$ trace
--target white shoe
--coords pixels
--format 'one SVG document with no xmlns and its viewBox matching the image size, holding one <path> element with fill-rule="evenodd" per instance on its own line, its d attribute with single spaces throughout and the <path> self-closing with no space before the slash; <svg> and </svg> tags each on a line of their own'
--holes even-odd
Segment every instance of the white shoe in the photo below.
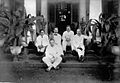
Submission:
<svg viewBox="0 0 120 83">
<path fill-rule="evenodd" d="M 48 72 L 51 70 L 52 66 L 50 66 L 45 70 Z"/>
</svg>

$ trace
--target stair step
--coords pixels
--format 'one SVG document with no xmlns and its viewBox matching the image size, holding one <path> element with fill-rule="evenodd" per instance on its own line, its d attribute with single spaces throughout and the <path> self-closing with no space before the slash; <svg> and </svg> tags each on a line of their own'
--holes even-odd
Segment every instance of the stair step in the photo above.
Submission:
<svg viewBox="0 0 120 83">
<path fill-rule="evenodd" d="M 67 61 L 66 63 L 62 63 L 61 62 L 60 67 L 65 68 L 94 68 L 98 66 L 100 64 L 98 62 L 88 61 L 83 62 L 73 61 Z M 15 63 L 18 67 L 18 63 L 20 67 L 25 68 L 44 68 L 47 66 L 45 64 L 37 60 L 30 60 L 27 62 L 22 63 L 21 61 Z M 117 68 L 120 68 L 120 63 L 116 63 L 113 65 Z"/>
<path fill-rule="evenodd" d="M 99 64 L 96 62 L 84 62 L 70 61 L 65 62 L 67 63 L 62 63 L 61 62 L 60 67 L 65 68 L 90 68 L 95 67 Z M 41 61 L 29 60 L 26 64 L 22 64 L 22 67 L 23 65 L 25 69 L 26 67 L 29 68 L 34 68 L 36 67 L 43 68 L 47 66 L 45 64 L 40 62 Z M 21 64 L 20 60 L 19 62 L 16 62 L 20 64 Z"/>
<path fill-rule="evenodd" d="M 100 59 L 96 57 L 95 54 L 88 54 L 86 55 L 85 56 L 85 61 L 98 61 Z M 77 56 L 74 56 L 70 54 L 66 55 L 65 54 L 65 59 L 68 61 L 75 60 L 76 61 L 77 60 Z M 36 60 L 41 60 L 42 58 L 42 56 L 37 56 L 34 54 L 30 54 L 29 57 L 29 59 Z M 105 57 L 111 59 L 113 57 Z"/>
</svg>

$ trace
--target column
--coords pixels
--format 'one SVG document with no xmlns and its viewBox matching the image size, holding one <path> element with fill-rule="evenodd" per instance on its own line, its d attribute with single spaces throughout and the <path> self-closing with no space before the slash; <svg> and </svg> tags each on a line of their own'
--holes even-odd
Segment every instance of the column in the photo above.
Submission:
<svg viewBox="0 0 120 83">
<path fill-rule="evenodd" d="M 90 7 L 89 19 L 95 19 L 99 20 L 99 16 L 101 12 L 102 14 L 102 0 L 90 0 L 90 4 L 89 9 Z"/>
<path fill-rule="evenodd" d="M 119 5 L 118 10 L 118 16 L 120 16 L 120 0 L 118 0 Z M 120 22 L 119 20 L 119 24 L 120 26 Z"/>
<path fill-rule="evenodd" d="M 83 21 L 86 21 L 86 0 L 80 0 L 79 3 L 80 3 L 79 8 L 80 9 L 79 12 L 80 17 L 79 19 L 81 22 L 83 17 Z"/>
<path fill-rule="evenodd" d="M 41 15 L 44 15 L 45 20 L 47 21 L 48 17 L 47 15 L 47 11 L 48 7 L 47 9 L 48 1 L 49 0 L 41 0 Z M 47 30 L 47 24 L 45 27 L 45 32 L 47 35 L 48 30 L 47 32 L 48 28 Z"/>
<path fill-rule="evenodd" d="M 27 15 L 30 14 L 31 14 L 31 15 L 36 17 L 36 0 L 24 0 L 24 4 L 26 11 Z M 34 31 L 32 35 L 32 38 L 34 42 L 36 38 L 36 25 L 33 25 L 32 27 Z"/>
<path fill-rule="evenodd" d="M 9 1 L 11 0 L 4 0 L 4 6 L 8 8 L 10 8 L 10 4 Z"/>
<path fill-rule="evenodd" d="M 36 0 L 24 0 L 24 5 L 26 9 L 27 15 L 30 14 L 33 16 L 36 16 Z"/>
</svg>

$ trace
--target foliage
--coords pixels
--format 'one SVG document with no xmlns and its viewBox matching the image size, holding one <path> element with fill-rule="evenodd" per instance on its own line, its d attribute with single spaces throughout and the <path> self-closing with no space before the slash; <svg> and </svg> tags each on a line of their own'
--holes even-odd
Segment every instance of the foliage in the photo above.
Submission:
<svg viewBox="0 0 120 83">
<path fill-rule="evenodd" d="M 29 17 L 29 14 L 28 16 L 24 16 L 26 15 L 25 9 L 22 9 L 22 10 L 18 8 L 19 9 L 15 11 L 11 11 L 6 8 L 3 6 L 1 6 L 0 9 L 0 38 L 4 38 L 5 39 L 4 46 L 3 44 L 4 49 L 6 49 L 10 47 L 11 46 L 18 46 L 20 45 L 21 37 L 24 36 L 25 38 L 26 43 L 27 41 L 27 33 L 28 29 L 32 34 L 33 31 L 32 26 L 36 23 L 33 21 L 38 20 L 40 20 L 40 22 L 43 28 L 46 24 L 46 22 L 44 18 L 42 17 L 44 16 L 33 17 L 35 16 Z M 21 13 L 22 12 L 24 13 Z"/>
<path fill-rule="evenodd" d="M 112 37 L 116 38 L 116 34 L 115 30 L 117 29 L 117 23 L 119 19 L 117 18 L 120 18 L 115 15 L 110 16 L 112 17 L 107 18 L 102 15 L 104 14 L 101 14 L 99 18 L 100 21 L 99 21 L 95 19 L 90 19 L 86 24 L 85 32 L 88 36 L 89 35 L 88 32 L 91 32 L 93 37 L 93 40 L 97 39 L 96 38 L 96 33 L 98 28 L 99 32 L 99 35 L 102 39 L 102 41 L 104 45 L 102 46 L 106 46 L 109 42 L 109 40 L 112 38 L 110 37 L 114 38 Z M 91 28 L 92 26 L 92 30 Z"/>
</svg>

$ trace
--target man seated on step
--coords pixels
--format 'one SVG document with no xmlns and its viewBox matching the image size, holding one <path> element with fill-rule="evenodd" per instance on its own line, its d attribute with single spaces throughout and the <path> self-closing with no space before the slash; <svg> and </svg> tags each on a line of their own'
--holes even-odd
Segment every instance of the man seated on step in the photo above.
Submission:
<svg viewBox="0 0 120 83">
<path fill-rule="evenodd" d="M 47 46 L 45 54 L 45 58 L 44 56 L 42 60 L 43 60 L 43 62 L 49 67 L 45 70 L 48 71 L 52 70 L 51 69 L 51 68 L 55 68 L 56 70 L 60 68 L 59 67 L 58 65 L 61 63 L 62 59 L 61 54 L 58 47 L 55 43 L 54 39 L 50 39 L 50 44 Z"/>
<path fill-rule="evenodd" d="M 60 52 L 63 59 L 62 63 L 63 62 L 65 62 L 65 60 L 63 50 L 61 43 L 62 36 L 61 38 L 61 36 L 58 32 L 58 27 L 55 27 L 54 29 L 53 38 L 55 42 L 55 43 L 58 47 Z"/>
<path fill-rule="evenodd" d="M 63 51 L 66 52 L 66 46 L 71 46 L 72 51 L 73 49 L 73 45 L 72 41 L 73 41 L 74 32 L 72 31 L 70 26 L 68 25 L 66 28 L 66 30 L 63 34 L 62 36 L 63 42 L 62 41 Z"/>
<path fill-rule="evenodd" d="M 49 41 L 48 37 L 45 33 L 43 29 L 41 31 L 40 29 L 40 34 L 36 39 L 36 44 L 35 44 L 40 55 L 40 56 L 44 54 L 45 50 L 49 43 Z"/>
<path fill-rule="evenodd" d="M 87 36 L 82 34 L 81 31 L 81 29 L 77 29 L 77 33 L 74 37 L 73 41 L 74 51 L 77 52 L 79 62 L 80 61 L 84 61 L 84 57 L 85 49 L 84 43 L 84 39 L 91 40 L 91 36 Z"/>
</svg>

